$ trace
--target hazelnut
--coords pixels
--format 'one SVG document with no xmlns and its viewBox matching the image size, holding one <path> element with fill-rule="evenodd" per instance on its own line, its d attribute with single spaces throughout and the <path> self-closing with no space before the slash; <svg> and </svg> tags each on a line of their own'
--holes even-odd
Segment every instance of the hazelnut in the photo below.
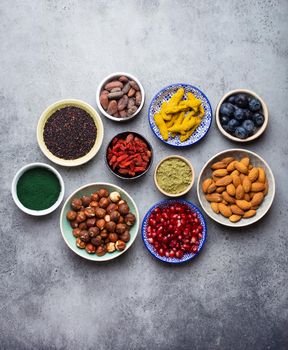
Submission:
<svg viewBox="0 0 288 350">
<path fill-rule="evenodd" d="M 119 236 L 120 240 L 121 240 L 126 243 L 129 242 L 130 238 L 130 234 L 129 231 L 126 230 L 124 233 Z"/>
<path fill-rule="evenodd" d="M 116 202 L 117 202 L 121 199 L 121 195 L 117 192 L 115 191 L 116 192 L 111 192 L 109 197 L 111 201 L 115 203 Z"/>
<path fill-rule="evenodd" d="M 72 199 L 71 203 L 71 207 L 75 210 L 79 210 L 81 208 L 82 204 L 82 203 L 81 199 L 77 198 L 73 198 L 75 199 Z"/>
<path fill-rule="evenodd" d="M 110 213 L 116 210 L 118 210 L 118 206 L 114 203 L 113 203 L 109 204 L 109 205 L 106 209 L 107 213 L 110 214 L 112 214 Z"/>
<path fill-rule="evenodd" d="M 95 208 L 99 207 L 99 202 L 97 201 L 91 201 L 90 203 L 90 207 Z"/>
<path fill-rule="evenodd" d="M 91 201 L 91 197 L 89 196 L 82 196 L 81 201 L 82 199 L 82 204 L 84 207 L 88 207 Z"/>
<path fill-rule="evenodd" d="M 105 189 L 103 189 L 103 188 L 99 190 L 98 193 L 98 194 L 100 198 L 104 197 L 108 197 L 109 196 L 109 192 Z"/>
<path fill-rule="evenodd" d="M 122 204 L 126 204 L 126 200 L 125 202 L 122 198 L 118 203 L 118 205 Z"/>
<path fill-rule="evenodd" d="M 125 203 L 121 204 L 120 203 L 118 210 L 121 215 L 125 215 L 129 213 L 129 209 L 130 210 L 128 205 Z"/>
<path fill-rule="evenodd" d="M 110 203 L 109 199 L 108 198 L 104 198 L 104 197 L 100 199 L 99 204 L 100 208 L 107 208 Z"/>
<path fill-rule="evenodd" d="M 73 236 L 76 238 L 80 237 L 81 233 L 81 229 L 80 228 L 76 228 L 72 230 Z"/>
<path fill-rule="evenodd" d="M 125 217 L 121 216 L 120 215 L 118 223 L 124 223 L 124 218 Z"/>
<path fill-rule="evenodd" d="M 96 208 L 95 210 L 95 214 L 98 219 L 104 218 L 106 213 L 105 209 L 101 208 Z"/>
<path fill-rule="evenodd" d="M 81 222 L 78 227 L 82 230 L 86 230 L 87 229 L 87 225 L 86 222 Z"/>
<path fill-rule="evenodd" d="M 75 220 L 71 221 L 70 222 L 70 226 L 73 228 L 77 228 L 79 225 L 79 223 Z"/>
<path fill-rule="evenodd" d="M 109 233 L 108 237 L 109 241 L 114 242 L 115 243 L 118 239 L 118 235 L 115 233 Z"/>
<path fill-rule="evenodd" d="M 77 215 L 78 214 L 74 211 L 71 210 L 67 212 L 66 217 L 69 221 L 72 221 L 76 219 Z"/>
<path fill-rule="evenodd" d="M 86 220 L 86 216 L 84 212 L 85 211 L 79 211 L 76 218 L 76 221 L 80 223 L 81 222 L 85 221 Z"/>
<path fill-rule="evenodd" d="M 83 242 L 88 243 L 90 240 L 90 236 L 87 230 L 82 230 L 80 234 L 80 238 Z"/>
<path fill-rule="evenodd" d="M 83 249 L 85 248 L 86 244 L 87 243 L 83 242 L 79 237 L 76 239 L 76 244 L 78 248 Z"/>
<path fill-rule="evenodd" d="M 110 221 L 105 224 L 105 228 L 106 228 L 108 232 L 114 232 L 116 227 L 116 223 L 112 221 Z"/>
<path fill-rule="evenodd" d="M 119 222 L 116 226 L 115 230 L 117 234 L 123 234 L 126 230 L 127 228 L 125 224 L 120 223 Z"/>
<path fill-rule="evenodd" d="M 105 229 L 103 229 L 100 234 L 100 235 L 102 239 L 106 239 L 108 236 L 108 231 Z"/>
<path fill-rule="evenodd" d="M 100 235 L 99 235 L 95 237 L 94 236 L 91 240 L 91 243 L 95 245 L 96 246 L 98 246 L 102 244 L 102 239 Z"/>
<path fill-rule="evenodd" d="M 126 247 L 126 246 L 125 242 L 121 241 L 122 240 L 118 240 L 115 244 L 116 250 L 119 251 L 123 251 Z"/>
<path fill-rule="evenodd" d="M 91 218 L 87 219 L 86 223 L 87 227 L 87 228 L 95 226 L 96 220 L 95 218 Z"/>
<path fill-rule="evenodd" d="M 94 201 L 98 202 L 99 200 L 99 196 L 97 192 L 96 192 L 92 194 L 91 195 L 91 200 Z"/>
<path fill-rule="evenodd" d="M 129 213 L 125 216 L 124 220 L 127 226 L 133 226 L 136 220 L 135 215 L 131 213 Z"/>
<path fill-rule="evenodd" d="M 87 217 L 90 218 L 95 216 L 95 211 L 92 207 L 89 207 L 85 208 L 84 212 Z"/>
<path fill-rule="evenodd" d="M 96 226 L 101 230 L 103 230 L 105 226 L 106 223 L 104 219 L 100 219 L 96 221 Z"/>
<path fill-rule="evenodd" d="M 112 211 L 110 215 L 111 222 L 112 221 L 113 221 L 117 223 L 118 222 L 120 217 L 120 213 L 117 211 Z"/>
<path fill-rule="evenodd" d="M 98 256 L 102 256 L 106 254 L 106 248 L 102 246 L 98 246 L 96 250 L 96 255 Z"/>
<path fill-rule="evenodd" d="M 114 252 L 116 248 L 115 249 L 115 244 L 112 242 L 110 242 L 106 244 L 106 249 L 108 253 L 110 253 Z"/>
<path fill-rule="evenodd" d="M 85 248 L 87 252 L 87 253 L 92 254 L 94 254 L 96 250 L 96 248 L 93 244 L 89 243 L 88 243 Z"/>
<path fill-rule="evenodd" d="M 98 227 L 90 227 L 88 230 L 89 235 L 92 239 L 93 238 L 99 235 L 100 233 L 100 231 Z"/>
<path fill-rule="evenodd" d="M 106 222 L 110 222 L 111 220 L 110 215 L 105 215 L 104 219 Z"/>
</svg>

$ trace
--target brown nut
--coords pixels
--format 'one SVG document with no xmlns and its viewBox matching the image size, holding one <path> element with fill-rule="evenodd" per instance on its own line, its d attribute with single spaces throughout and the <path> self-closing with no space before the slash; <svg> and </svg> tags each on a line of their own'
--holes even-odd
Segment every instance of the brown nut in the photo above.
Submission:
<svg viewBox="0 0 288 350">
<path fill-rule="evenodd" d="M 98 219 L 101 219 L 105 217 L 106 213 L 105 209 L 101 208 L 96 208 L 95 210 L 95 214 Z"/>
<path fill-rule="evenodd" d="M 88 243 L 90 240 L 90 236 L 87 230 L 82 230 L 80 234 L 80 238 L 83 242 Z"/>
<path fill-rule="evenodd" d="M 95 245 L 96 246 L 98 246 L 102 244 L 103 242 L 103 241 L 100 235 L 99 235 L 95 237 L 94 236 L 91 240 L 91 243 Z"/>
<path fill-rule="evenodd" d="M 99 202 L 100 209 L 101 208 L 107 208 L 110 203 L 110 200 L 108 198 L 102 197 Z"/>
<path fill-rule="evenodd" d="M 122 240 L 118 240 L 115 244 L 116 250 L 119 251 L 123 251 L 126 247 L 126 246 L 125 242 L 121 241 Z"/>
<path fill-rule="evenodd" d="M 76 228 L 72 230 L 73 236 L 76 238 L 80 237 L 81 233 L 81 229 L 80 228 Z"/>
<path fill-rule="evenodd" d="M 88 243 L 85 248 L 87 252 L 87 253 L 92 254 L 94 254 L 96 250 L 96 248 L 93 244 L 89 243 Z"/>
<path fill-rule="evenodd" d="M 114 242 L 115 243 L 118 239 L 118 235 L 115 233 L 109 233 L 108 237 L 109 241 Z"/>
<path fill-rule="evenodd" d="M 76 239 L 76 244 L 78 248 L 83 249 L 85 248 L 86 244 L 87 243 L 83 242 L 79 237 Z"/>
<path fill-rule="evenodd" d="M 81 222 L 78 227 L 82 230 L 86 230 L 87 228 L 87 223 L 85 222 Z"/>
<path fill-rule="evenodd" d="M 122 235 L 119 236 L 120 240 L 121 240 L 126 243 L 129 242 L 130 239 L 130 235 L 129 231 L 125 231 Z"/>
<path fill-rule="evenodd" d="M 66 217 L 69 221 L 71 221 L 75 220 L 77 216 L 77 212 L 72 210 L 71 210 L 67 212 Z"/>
<path fill-rule="evenodd" d="M 120 217 L 120 213 L 117 211 L 112 211 L 110 215 L 110 219 L 115 222 L 117 223 L 118 222 Z"/>
<path fill-rule="evenodd" d="M 98 246 L 96 250 L 96 255 L 98 256 L 102 256 L 106 254 L 106 248 L 103 246 Z"/>
<path fill-rule="evenodd" d="M 101 238 L 104 239 L 108 238 L 108 231 L 105 229 L 103 229 L 100 234 Z"/>
<path fill-rule="evenodd" d="M 100 198 L 104 197 L 108 197 L 109 196 L 109 192 L 105 189 L 103 189 L 103 188 L 99 190 L 98 193 L 98 194 Z"/>
<path fill-rule="evenodd" d="M 128 203 L 122 203 L 124 204 L 120 204 L 118 210 L 121 215 L 125 215 L 129 213 L 129 209 L 130 210 L 128 205 L 126 204 Z"/>
<path fill-rule="evenodd" d="M 70 226 L 73 228 L 77 228 L 79 225 L 79 223 L 75 220 L 71 221 L 70 222 Z"/>
<path fill-rule="evenodd" d="M 95 211 L 95 208 L 99 207 L 99 202 L 97 201 L 91 201 L 90 203 L 90 207 L 94 208 Z"/>
<path fill-rule="evenodd" d="M 82 203 L 81 199 L 77 198 L 73 198 L 75 199 L 72 199 L 71 206 L 74 210 L 79 210 L 81 208 L 82 204 Z"/>
<path fill-rule="evenodd" d="M 111 220 L 110 215 L 107 214 L 107 216 L 106 214 L 104 218 L 105 222 L 110 222 Z"/>
<path fill-rule="evenodd" d="M 99 195 L 96 191 L 95 193 L 91 194 L 91 201 L 97 201 L 98 202 L 100 198 L 99 199 Z"/>
<path fill-rule="evenodd" d="M 121 216 L 120 215 L 118 223 L 124 223 L 124 218 L 125 217 Z"/>
<path fill-rule="evenodd" d="M 106 249 L 108 253 L 111 253 L 115 251 L 116 250 L 115 245 L 116 244 L 112 242 L 108 242 L 106 245 Z"/>
<path fill-rule="evenodd" d="M 118 223 L 116 226 L 115 230 L 117 234 L 122 234 L 126 231 L 127 227 L 126 225 L 122 223 Z"/>
<path fill-rule="evenodd" d="M 113 211 L 118 210 L 118 206 L 114 203 L 112 203 L 106 208 L 106 212 L 109 214 L 111 214 Z"/>
<path fill-rule="evenodd" d="M 105 224 L 105 228 L 106 228 L 108 232 L 114 232 L 116 227 L 116 223 L 112 221 L 110 221 Z"/>
<path fill-rule="evenodd" d="M 82 204 L 84 207 L 88 207 L 91 201 L 91 197 L 89 196 L 82 196 L 81 201 L 82 199 Z"/>
<path fill-rule="evenodd" d="M 86 208 L 85 208 L 84 212 L 86 216 L 86 217 L 90 218 L 95 216 L 95 211 L 92 207 L 88 207 Z"/>
<path fill-rule="evenodd" d="M 81 211 L 79 212 L 78 213 L 76 219 L 76 221 L 80 223 L 81 222 L 85 221 L 86 220 L 86 216 L 84 212 L 85 211 Z"/>
<path fill-rule="evenodd" d="M 90 218 L 86 220 L 87 229 L 88 228 L 95 226 L 96 220 L 95 218 Z"/>
<path fill-rule="evenodd" d="M 105 226 L 106 223 L 104 219 L 100 219 L 96 221 L 96 226 L 101 230 L 103 230 Z"/>
<path fill-rule="evenodd" d="M 130 213 L 128 213 L 124 218 L 124 220 L 127 226 L 133 226 L 136 220 L 136 218 L 134 214 Z"/>
<path fill-rule="evenodd" d="M 92 239 L 93 238 L 99 235 L 100 233 L 100 231 L 98 227 L 90 227 L 88 230 L 89 235 Z"/>
</svg>

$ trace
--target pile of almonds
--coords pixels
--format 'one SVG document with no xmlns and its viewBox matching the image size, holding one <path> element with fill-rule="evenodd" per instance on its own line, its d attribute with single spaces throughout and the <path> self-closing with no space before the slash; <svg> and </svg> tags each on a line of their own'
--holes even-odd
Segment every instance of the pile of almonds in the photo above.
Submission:
<svg viewBox="0 0 288 350">
<path fill-rule="evenodd" d="M 140 89 L 138 85 L 134 80 L 130 80 L 125 76 L 120 76 L 119 78 L 115 78 L 105 85 L 100 94 L 100 103 L 103 108 L 109 115 L 120 118 L 125 118 L 135 114 L 139 107 L 142 101 L 142 95 Z"/>
<path fill-rule="evenodd" d="M 268 182 L 266 178 L 265 170 L 261 167 L 254 167 L 250 162 L 249 157 L 245 157 L 238 161 L 232 157 L 228 157 L 211 165 L 212 173 L 212 177 L 204 180 L 202 184 L 202 189 L 205 194 L 206 199 L 211 203 L 211 207 L 214 212 L 218 214 L 219 213 L 228 218 L 232 222 L 237 222 L 242 219 L 253 217 L 261 204 L 265 196 L 268 192 Z"/>
</svg>

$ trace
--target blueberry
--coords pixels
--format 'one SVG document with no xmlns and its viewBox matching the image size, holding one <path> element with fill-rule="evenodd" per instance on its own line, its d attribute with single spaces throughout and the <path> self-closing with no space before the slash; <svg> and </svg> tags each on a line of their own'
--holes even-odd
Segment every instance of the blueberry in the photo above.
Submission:
<svg viewBox="0 0 288 350">
<path fill-rule="evenodd" d="M 252 120 L 246 120 L 242 123 L 242 127 L 246 129 L 249 134 L 252 134 L 254 130 L 255 126 Z"/>
<path fill-rule="evenodd" d="M 232 104 L 235 104 L 235 95 L 231 95 L 228 99 L 228 102 Z"/>
<path fill-rule="evenodd" d="M 257 99 L 256 98 L 252 98 L 249 102 L 249 107 L 250 111 L 255 112 L 261 111 L 260 110 L 262 106 L 261 107 L 261 102 Z"/>
<path fill-rule="evenodd" d="M 248 109 L 244 109 L 245 117 L 245 119 L 251 119 L 252 121 L 253 113 Z"/>
<path fill-rule="evenodd" d="M 253 121 L 255 125 L 259 127 L 263 125 L 264 121 L 264 117 L 263 114 L 259 113 L 255 113 L 252 118 Z"/>
<path fill-rule="evenodd" d="M 230 119 L 228 116 L 222 115 L 220 117 L 220 121 L 221 125 L 225 125 L 228 124 L 228 123 Z"/>
<path fill-rule="evenodd" d="M 234 106 L 230 103 L 223 103 L 220 108 L 220 114 L 224 116 L 224 115 L 228 117 L 232 117 L 234 112 Z"/>
<path fill-rule="evenodd" d="M 237 127 L 241 124 L 235 119 L 232 119 L 228 122 L 227 127 L 228 131 L 233 133 L 235 131 L 236 127 Z"/>
<path fill-rule="evenodd" d="M 248 96 L 245 94 L 237 94 L 235 97 L 235 104 L 239 107 L 244 108 L 248 107 Z"/>
<path fill-rule="evenodd" d="M 239 121 L 241 122 L 242 121 L 246 119 L 245 110 L 240 108 L 236 108 L 234 112 L 234 118 Z"/>
<path fill-rule="evenodd" d="M 236 128 L 234 134 L 237 138 L 244 139 L 248 137 L 249 136 L 248 132 L 244 127 L 240 126 Z"/>
</svg>

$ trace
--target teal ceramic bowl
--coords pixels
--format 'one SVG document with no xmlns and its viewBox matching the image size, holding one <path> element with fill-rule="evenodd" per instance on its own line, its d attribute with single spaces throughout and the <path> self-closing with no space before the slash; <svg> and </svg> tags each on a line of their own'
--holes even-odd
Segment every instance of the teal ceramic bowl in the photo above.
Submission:
<svg viewBox="0 0 288 350">
<path fill-rule="evenodd" d="M 101 262 L 111 260 L 116 258 L 127 251 L 131 246 L 135 240 L 139 229 L 139 213 L 136 205 L 134 201 L 131 197 L 126 191 L 119 187 L 115 185 L 108 183 L 102 183 L 93 183 L 85 185 L 79 188 L 68 197 L 62 209 L 60 217 L 60 227 L 63 238 L 66 243 L 70 249 L 78 255 L 88 260 L 97 261 Z M 88 254 L 85 249 L 81 249 L 76 246 L 76 240 L 72 233 L 72 229 L 69 222 L 66 218 L 67 211 L 71 210 L 70 203 L 74 197 L 80 197 L 84 195 L 90 195 L 94 192 L 98 191 L 100 188 L 104 188 L 111 192 L 116 191 L 120 193 L 122 198 L 126 201 L 130 208 L 130 211 L 135 215 L 136 219 L 135 224 L 131 227 L 130 232 L 131 239 L 126 245 L 126 249 L 123 251 L 116 251 L 112 253 L 107 253 L 103 256 L 98 256 L 95 254 Z"/>
</svg>

